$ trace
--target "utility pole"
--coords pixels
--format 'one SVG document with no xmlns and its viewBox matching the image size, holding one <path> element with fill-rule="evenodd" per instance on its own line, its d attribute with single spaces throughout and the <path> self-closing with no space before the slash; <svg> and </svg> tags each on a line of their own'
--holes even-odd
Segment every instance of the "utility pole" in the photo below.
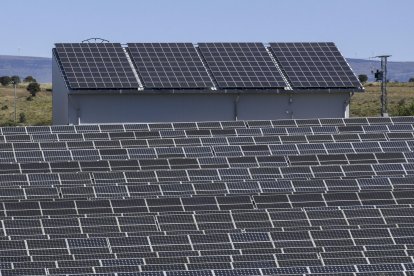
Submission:
<svg viewBox="0 0 414 276">
<path fill-rule="evenodd" d="M 381 81 L 381 116 L 384 117 L 388 117 L 388 110 L 387 105 L 388 107 L 387 92 L 387 64 L 388 58 L 392 55 L 381 55 L 375 57 L 381 59 L 381 71 L 377 70 L 374 74 L 375 78 L 377 81 Z"/>
<path fill-rule="evenodd" d="M 16 81 L 13 81 L 14 91 L 14 122 L 17 123 L 17 117 L 16 108 L 17 102 L 16 87 Z"/>
</svg>

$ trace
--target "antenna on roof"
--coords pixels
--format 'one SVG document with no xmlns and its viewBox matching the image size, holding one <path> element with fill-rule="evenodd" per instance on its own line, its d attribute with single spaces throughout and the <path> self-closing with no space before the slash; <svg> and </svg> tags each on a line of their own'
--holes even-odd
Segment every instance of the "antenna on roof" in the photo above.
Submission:
<svg viewBox="0 0 414 276">
<path fill-rule="evenodd" d="M 101 38 L 89 38 L 87 39 L 82 41 L 82 43 L 108 43 L 111 41 Z"/>
</svg>

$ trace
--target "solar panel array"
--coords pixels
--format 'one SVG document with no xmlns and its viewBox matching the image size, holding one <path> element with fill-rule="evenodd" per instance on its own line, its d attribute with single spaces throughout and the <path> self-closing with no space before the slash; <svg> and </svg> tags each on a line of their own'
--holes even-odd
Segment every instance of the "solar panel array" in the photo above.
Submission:
<svg viewBox="0 0 414 276">
<path fill-rule="evenodd" d="M 192 89 L 205 90 L 242 89 L 274 89 L 283 90 L 324 89 L 335 88 L 344 90 L 360 91 L 362 86 L 336 47 L 333 43 L 271 43 L 269 47 L 261 43 L 200 43 L 196 45 L 189 43 L 129 43 L 124 47 L 118 43 L 57 43 L 54 52 L 68 86 L 71 90 L 86 89 L 140 89 L 155 90 L 162 89 Z"/>
<path fill-rule="evenodd" d="M 19 127 L 0 127 L 0 275 L 155 275 L 159 276 L 202 275 L 414 275 L 414 117 L 390 118 L 365 118 L 142 124 Z"/>
</svg>

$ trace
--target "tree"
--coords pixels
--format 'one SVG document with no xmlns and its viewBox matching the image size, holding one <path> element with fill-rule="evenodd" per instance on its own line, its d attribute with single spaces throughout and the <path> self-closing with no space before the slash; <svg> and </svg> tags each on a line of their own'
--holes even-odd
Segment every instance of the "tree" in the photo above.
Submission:
<svg viewBox="0 0 414 276">
<path fill-rule="evenodd" d="M 34 82 L 30 83 L 27 87 L 27 91 L 34 97 L 37 95 L 35 94 L 41 90 L 40 87 L 40 86 L 37 82 Z"/>
<path fill-rule="evenodd" d="M 11 77 L 11 81 L 15 84 L 17 84 L 21 83 L 21 80 L 19 76 L 15 75 Z"/>
<path fill-rule="evenodd" d="M 31 76 L 28 76 L 24 78 L 23 82 L 28 83 L 37 82 L 35 78 Z"/>
<path fill-rule="evenodd" d="M 410 82 L 414 82 L 414 77 L 412 77 L 407 81 Z"/>
<path fill-rule="evenodd" d="M 12 79 L 8 76 L 2 76 L 1 78 L 0 76 L 0 81 L 1 85 L 6 86 L 10 84 L 11 80 Z"/>
<path fill-rule="evenodd" d="M 366 83 L 364 82 L 368 81 L 368 76 L 365 74 L 361 74 L 357 76 L 359 77 L 358 78 L 361 83 Z"/>
</svg>

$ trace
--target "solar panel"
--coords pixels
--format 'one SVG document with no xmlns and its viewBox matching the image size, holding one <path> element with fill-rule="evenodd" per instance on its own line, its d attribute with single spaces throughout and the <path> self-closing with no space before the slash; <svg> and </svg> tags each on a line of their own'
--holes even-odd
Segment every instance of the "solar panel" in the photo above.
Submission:
<svg viewBox="0 0 414 276">
<path fill-rule="evenodd" d="M 326 42 L 318 43 L 270 43 L 271 49 L 283 71 L 287 76 L 293 88 L 360 88 L 362 86 L 337 48 L 334 43 Z"/>
<path fill-rule="evenodd" d="M 214 78 L 220 88 L 283 88 L 287 86 L 273 61 L 262 43 L 199 43 L 198 48 Z"/>
<path fill-rule="evenodd" d="M 139 85 L 123 48 L 120 43 L 58 43 L 55 48 L 66 80 L 71 89 L 137 89 Z"/>
<path fill-rule="evenodd" d="M 209 88 L 214 86 L 193 44 L 189 43 L 128 43 L 128 50 L 131 55 L 139 74 L 142 79 L 145 88 Z"/>
</svg>

